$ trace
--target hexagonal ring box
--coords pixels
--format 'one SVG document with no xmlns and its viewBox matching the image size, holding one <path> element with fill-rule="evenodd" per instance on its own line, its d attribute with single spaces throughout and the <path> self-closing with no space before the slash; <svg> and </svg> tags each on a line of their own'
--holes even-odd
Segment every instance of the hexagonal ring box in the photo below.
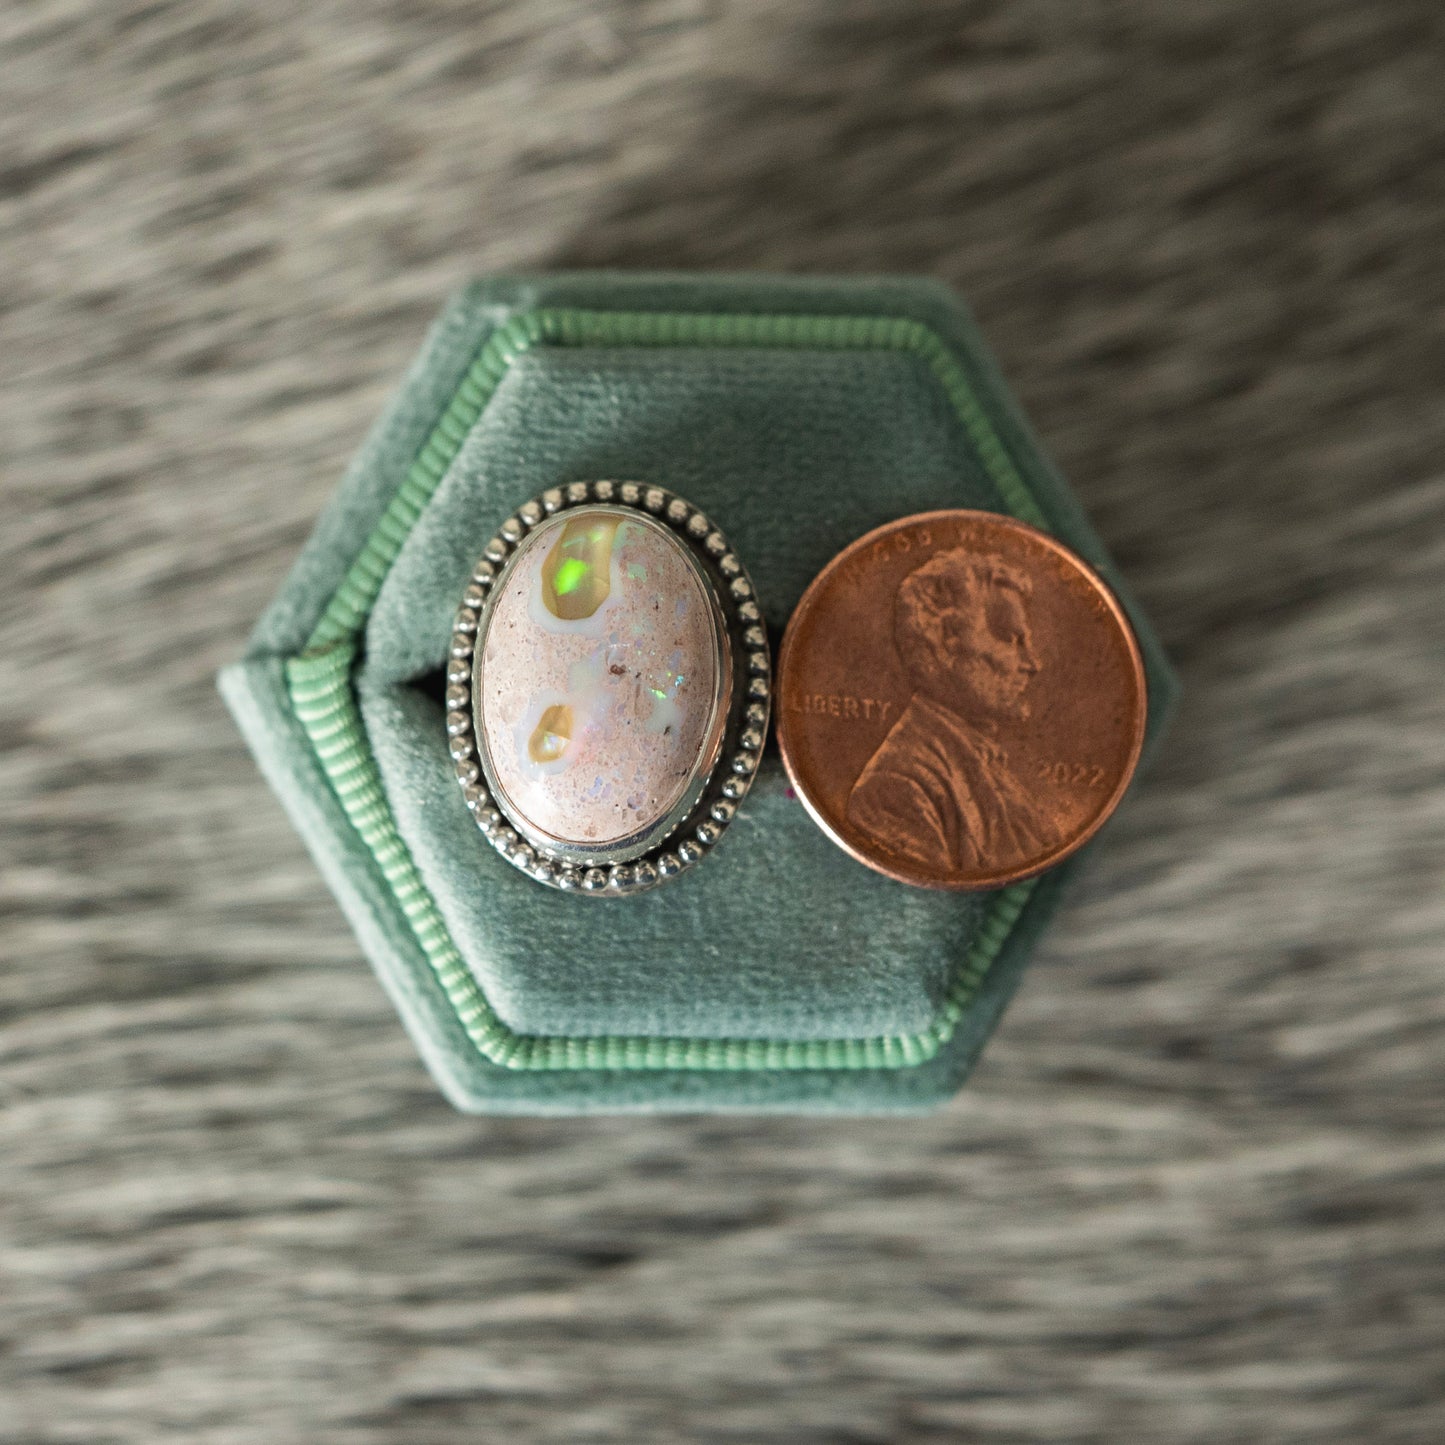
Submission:
<svg viewBox="0 0 1445 1445">
<path fill-rule="evenodd" d="M 1078 859 L 993 893 L 955 894 L 906 887 L 858 865 L 819 831 L 793 794 L 770 742 L 749 795 L 703 865 L 638 896 L 602 902 L 539 886 L 491 847 L 468 812 L 448 749 L 443 698 L 453 616 L 483 545 L 524 500 L 582 479 L 633 478 L 686 498 L 722 526 L 748 568 L 774 641 L 811 578 L 848 543 L 892 518 L 951 506 L 1007 512 L 1055 534 L 1099 569 L 1125 606 L 1145 658 L 1151 745 L 1171 708 L 1176 684 L 1155 636 L 1011 399 L 953 293 L 930 281 L 578 274 L 481 280 L 452 299 L 253 636 L 244 659 L 222 671 L 221 690 L 268 778 L 312 852 L 437 1082 L 457 1107 L 475 1112 L 562 1113 L 639 1110 L 910 1111 L 950 1098 L 972 1067 Z"/>
</svg>

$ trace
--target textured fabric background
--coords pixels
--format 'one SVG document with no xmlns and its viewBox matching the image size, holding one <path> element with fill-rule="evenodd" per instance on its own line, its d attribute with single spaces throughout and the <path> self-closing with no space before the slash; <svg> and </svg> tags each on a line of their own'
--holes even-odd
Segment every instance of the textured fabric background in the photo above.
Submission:
<svg viewBox="0 0 1445 1445">
<path fill-rule="evenodd" d="M 0 1442 L 399 1445 L 439 1442 L 1430 1441 L 1445 1435 L 1445 607 L 1444 131 L 1435 0 L 1038 0 L 432 4 L 18 0 L 0 11 L 0 909 Z M 1173 738 L 1087 874 L 964 1097 L 927 1121 L 464 1120 L 440 1101 L 212 692 L 446 292 L 476 271 L 588 264 L 934 273 L 967 295 L 1031 415 L 1174 652 L 1187 692 Z"/>
</svg>

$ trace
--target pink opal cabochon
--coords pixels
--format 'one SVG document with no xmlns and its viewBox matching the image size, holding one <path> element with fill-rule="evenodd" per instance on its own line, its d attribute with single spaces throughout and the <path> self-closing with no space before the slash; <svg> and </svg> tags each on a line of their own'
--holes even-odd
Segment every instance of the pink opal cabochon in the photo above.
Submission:
<svg viewBox="0 0 1445 1445">
<path fill-rule="evenodd" d="M 731 695 L 732 669 L 727 632 L 711 582 L 686 546 L 666 526 L 637 509 L 589 504 L 562 512 L 537 526 L 520 545 L 495 585 L 475 660 L 474 703 L 479 752 L 495 799 L 520 833 L 548 855 L 615 862 L 644 853 L 694 802 L 719 758 Z"/>
</svg>

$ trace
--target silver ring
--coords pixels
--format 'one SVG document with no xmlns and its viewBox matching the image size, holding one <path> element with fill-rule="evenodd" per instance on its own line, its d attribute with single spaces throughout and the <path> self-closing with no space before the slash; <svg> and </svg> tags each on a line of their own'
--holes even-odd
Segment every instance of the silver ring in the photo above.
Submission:
<svg viewBox="0 0 1445 1445">
<path fill-rule="evenodd" d="M 715 846 L 752 784 L 766 737 L 771 701 L 771 657 L 765 625 L 748 574 L 723 534 L 701 511 L 666 489 L 644 483 L 603 480 L 554 487 L 516 509 L 487 545 L 456 612 L 447 673 L 447 740 L 467 806 L 484 836 L 509 862 L 540 883 L 589 896 L 626 896 L 686 872 Z"/>
</svg>

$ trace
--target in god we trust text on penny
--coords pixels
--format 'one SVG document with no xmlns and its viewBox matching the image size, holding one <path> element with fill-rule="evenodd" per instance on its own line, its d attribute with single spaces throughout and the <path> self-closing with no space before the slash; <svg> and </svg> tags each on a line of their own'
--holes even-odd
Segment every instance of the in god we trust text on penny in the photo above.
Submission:
<svg viewBox="0 0 1445 1445">
<path fill-rule="evenodd" d="M 1083 846 L 1118 805 L 1138 762 L 1146 713 L 1145 677 L 1136 640 L 1117 600 L 1092 568 L 1054 538 L 1012 517 L 959 509 L 904 518 L 869 533 L 836 556 L 810 585 L 787 627 L 778 668 L 778 734 L 784 761 L 797 793 L 824 831 L 859 861 L 903 883 L 943 889 L 991 889 L 1043 871 Z"/>
</svg>

